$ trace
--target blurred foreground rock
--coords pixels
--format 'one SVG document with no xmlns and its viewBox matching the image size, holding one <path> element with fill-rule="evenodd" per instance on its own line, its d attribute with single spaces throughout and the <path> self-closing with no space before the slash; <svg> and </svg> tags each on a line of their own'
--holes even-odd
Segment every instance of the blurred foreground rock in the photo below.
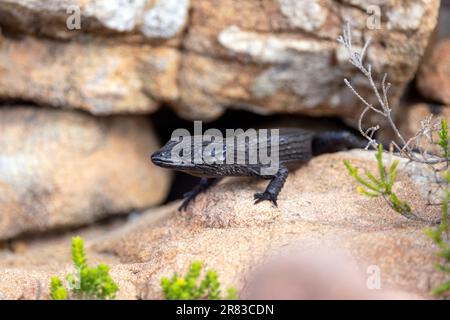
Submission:
<svg viewBox="0 0 450 320">
<path fill-rule="evenodd" d="M 305 270 L 314 271 L 307 286 L 302 286 L 302 275 L 294 272 L 284 275 L 291 279 L 286 291 L 293 292 L 288 298 L 328 298 L 331 293 L 312 292 L 311 287 L 321 288 L 321 274 L 330 268 L 329 273 L 341 277 L 330 287 L 339 288 L 342 283 L 359 284 L 355 286 L 348 285 L 352 298 L 407 298 L 428 297 L 429 290 L 445 279 L 434 267 L 437 259 L 434 255 L 435 248 L 423 232 L 424 224 L 408 220 L 392 211 L 382 199 L 369 199 L 358 195 L 355 190 L 356 184 L 344 169 L 343 160 L 348 158 L 358 167 L 376 170 L 373 152 L 354 151 L 320 156 L 288 177 L 276 208 L 269 203 L 253 204 L 253 194 L 265 188 L 267 182 L 248 178 L 228 178 L 205 194 L 199 196 L 194 204 L 183 214 L 176 211 L 176 204 L 148 211 L 124 224 L 106 227 L 99 226 L 76 232 L 86 238 L 88 253 L 93 262 L 105 261 L 111 265 L 113 277 L 121 287 L 118 297 L 130 299 L 161 298 L 160 279 L 164 276 L 171 276 L 173 272 L 184 273 L 193 260 L 202 260 L 208 268 L 216 269 L 223 287 L 235 286 L 242 295 L 251 292 L 259 273 L 259 265 L 282 251 L 294 249 L 305 254 L 317 248 L 337 250 L 354 262 L 362 280 L 379 271 L 381 289 L 386 290 L 380 293 L 361 285 L 345 261 L 336 260 L 337 265 L 328 264 L 319 269 L 315 268 L 316 258 L 305 264 L 302 259 Z M 55 274 L 62 275 L 70 271 L 70 234 L 64 236 L 10 244 L 11 251 L 0 251 L 0 292 L 6 298 L 47 298 L 49 277 Z M 440 208 L 424 206 L 433 178 L 427 168 L 411 164 L 407 166 L 402 161 L 395 188 L 401 198 L 406 200 L 425 218 L 438 217 Z M 337 290 L 332 298 L 349 298 L 349 293 Z M 269 296 L 271 292 L 260 292 L 261 296 Z M 297 292 L 303 292 L 306 296 L 299 296 Z"/>
<path fill-rule="evenodd" d="M 389 290 L 381 287 L 381 273 L 379 279 L 376 279 L 376 267 L 369 267 L 366 273 L 362 272 L 358 268 L 354 261 L 339 250 L 317 246 L 317 248 L 291 250 L 283 255 L 274 256 L 255 271 L 242 295 L 243 299 L 260 300 L 283 300 L 287 299 L 304 300 L 371 300 L 386 299 L 390 300 L 403 299 L 418 299 L 419 296 L 399 291 Z M 368 276 L 373 276 L 369 280 Z M 368 286 L 372 289 L 368 291 Z"/>
<path fill-rule="evenodd" d="M 152 128 L 147 119 L 136 116 L 122 116 L 99 119 L 79 112 L 14 106 L 10 108 L 4 107 L 0 109 L 0 239 L 10 238 L 20 234 L 54 230 L 60 227 L 73 226 L 89 223 L 109 215 L 129 212 L 136 209 L 142 209 L 159 203 L 165 198 L 169 183 L 169 172 L 151 165 L 147 155 L 158 147 Z"/>
<path fill-rule="evenodd" d="M 386 0 L 381 7 L 381 24 L 376 26 L 376 17 L 366 12 L 370 3 L 366 1 L 280 0 L 220 0 L 110 1 L 87 0 L 43 1 L 7 0 L 0 3 L 0 25 L 5 31 L 5 39 L 0 40 L 0 99 L 20 99 L 48 105 L 84 109 L 94 113 L 122 113 L 153 112 L 161 102 L 167 102 L 182 116 L 189 119 L 213 119 L 219 117 L 226 108 L 239 108 L 261 113 L 294 113 L 318 116 L 336 116 L 344 118 L 353 124 L 361 111 L 360 103 L 343 82 L 344 77 L 350 78 L 362 95 L 373 96 L 366 82 L 348 62 L 345 50 L 336 41 L 346 20 L 352 22 L 355 48 L 361 47 L 367 38 L 372 37 L 372 44 L 367 53 L 367 62 L 371 63 L 377 76 L 387 72 L 392 83 L 390 102 L 395 106 L 407 85 L 414 76 L 437 20 L 440 0 Z M 66 26 L 67 7 L 79 5 L 82 29 L 69 31 Z M 39 39 L 22 38 L 24 33 Z"/>
</svg>

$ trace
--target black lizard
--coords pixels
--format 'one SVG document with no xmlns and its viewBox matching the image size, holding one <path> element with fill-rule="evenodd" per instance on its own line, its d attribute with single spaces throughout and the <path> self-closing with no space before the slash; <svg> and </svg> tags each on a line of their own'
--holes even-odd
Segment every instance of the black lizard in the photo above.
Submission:
<svg viewBox="0 0 450 320">
<path fill-rule="evenodd" d="M 269 153 L 273 150 L 269 142 L 274 140 L 270 136 L 246 139 L 242 139 L 237 143 L 238 135 L 232 138 L 235 143 L 231 162 L 223 161 L 230 154 L 227 148 L 226 140 L 221 137 L 215 137 L 222 140 L 223 147 L 213 150 L 211 156 L 218 161 L 212 163 L 202 160 L 193 163 L 193 154 L 203 152 L 212 140 L 197 142 L 192 138 L 189 145 L 191 149 L 184 163 L 180 163 L 179 157 L 184 155 L 174 152 L 174 148 L 181 142 L 177 140 L 171 140 L 163 147 L 151 156 L 151 160 L 155 165 L 184 172 L 201 178 L 200 183 L 192 190 L 184 195 L 184 201 L 178 210 L 185 210 L 189 203 L 194 200 L 196 196 L 215 184 L 224 176 L 252 176 L 271 180 L 266 189 L 263 193 L 254 193 L 255 204 L 261 201 L 268 200 L 277 205 L 277 197 L 283 186 L 290 171 L 302 164 L 306 163 L 314 156 L 326 153 L 335 152 L 348 149 L 365 147 L 366 143 L 350 133 L 345 131 L 331 132 L 321 132 L 317 133 L 301 129 L 290 129 L 279 129 L 279 133 L 276 138 L 278 143 L 278 159 L 276 171 L 268 173 L 261 169 L 270 167 L 267 162 L 262 163 L 258 157 L 256 162 L 250 160 L 251 154 L 259 151 L 261 147 L 266 145 Z M 239 162 L 237 156 L 239 152 L 245 152 L 245 160 Z"/>
</svg>

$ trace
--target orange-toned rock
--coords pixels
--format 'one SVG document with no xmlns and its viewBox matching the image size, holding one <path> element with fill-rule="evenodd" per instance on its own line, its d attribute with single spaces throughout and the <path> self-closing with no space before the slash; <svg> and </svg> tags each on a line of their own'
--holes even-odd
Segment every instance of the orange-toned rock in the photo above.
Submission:
<svg viewBox="0 0 450 320">
<path fill-rule="evenodd" d="M 148 211 L 122 224 L 95 227 L 78 231 L 86 240 L 88 254 L 93 263 L 103 261 L 111 265 L 111 275 L 121 286 L 119 298 L 162 298 L 160 281 L 163 276 L 171 276 L 175 271 L 182 275 L 193 261 L 201 259 L 207 268 L 216 269 L 223 288 L 234 286 L 244 299 L 251 293 L 259 274 L 260 266 L 281 254 L 300 258 L 293 265 L 301 265 L 305 272 L 297 276 L 286 271 L 284 275 L 262 284 L 258 297 L 274 297 L 267 287 L 282 285 L 290 277 L 284 298 L 393 299 L 428 298 L 430 289 L 447 279 L 445 275 L 434 268 L 439 259 L 433 253 L 437 250 L 423 231 L 426 224 L 406 219 L 393 211 L 382 199 L 365 198 L 356 192 L 356 183 L 345 170 L 343 160 L 348 159 L 357 167 L 377 170 L 373 152 L 354 151 L 319 156 L 289 176 L 278 200 L 278 209 L 269 203 L 253 204 L 253 193 L 263 189 L 268 182 L 247 178 L 229 178 L 200 196 L 183 214 L 176 211 L 177 203 Z M 47 285 L 50 274 L 62 275 L 73 269 L 70 265 L 70 238 L 72 234 L 31 241 L 20 254 L 5 250 L 0 252 L 0 290 L 8 297 L 16 298 L 23 294 L 35 298 L 37 282 L 42 284 L 41 298 L 48 297 Z M 437 217 L 440 213 L 439 207 L 425 205 L 434 177 L 427 167 L 402 162 L 399 167 L 395 191 L 425 218 Z M 324 254 L 325 250 L 342 253 L 337 258 Z M 318 254 L 315 259 L 305 258 L 311 250 Z M 332 284 L 323 284 L 334 275 L 339 278 Z M 323 292 L 324 286 L 334 290 Z M 379 275 L 377 279 L 368 278 Z"/>
<path fill-rule="evenodd" d="M 169 173 L 152 165 L 147 156 L 158 147 L 152 128 L 147 119 L 136 116 L 121 116 L 98 119 L 80 112 L 15 106 L 10 108 L 0 108 L 0 202 L 0 239 L 8 239 L 24 233 L 32 233 L 55 230 L 63 227 L 83 225 L 111 215 L 119 214 L 141 209 L 160 203 L 165 198 L 169 185 Z"/>
<path fill-rule="evenodd" d="M 18 99 L 58 107 L 82 109 L 94 114 L 145 113 L 155 111 L 161 101 L 169 101 L 178 99 L 178 90 L 176 82 L 179 54 L 176 50 L 169 48 L 153 48 L 147 45 L 131 45 L 91 42 L 74 42 L 65 43 L 48 40 L 37 40 L 30 37 L 26 37 L 21 40 L 3 39 L 0 49 L 0 99 Z"/>
<path fill-rule="evenodd" d="M 343 79 L 350 78 L 360 92 L 370 100 L 374 97 L 368 84 L 348 62 L 345 51 L 336 41 L 346 20 L 352 21 L 355 48 L 361 47 L 365 40 L 372 36 L 372 45 L 367 53 L 367 62 L 371 63 L 377 77 L 387 72 L 392 83 L 390 102 L 395 106 L 407 85 L 414 76 L 437 20 L 439 0 L 398 1 L 388 0 L 381 7 L 381 24 L 379 29 L 368 28 L 373 18 L 365 12 L 372 3 L 362 0 L 331 1 L 257 0 L 219 0 L 113 1 L 73 0 L 63 2 L 54 0 L 44 1 L 7 0 L 0 3 L 0 25 L 5 31 L 5 35 L 20 38 L 22 33 L 59 39 L 68 39 L 72 42 L 54 42 L 43 38 L 18 40 L 4 39 L 0 51 L 0 99 L 10 98 L 71 108 L 81 108 L 93 113 L 111 114 L 153 112 L 160 102 L 166 102 L 186 119 L 215 119 L 227 108 L 239 108 L 261 113 L 294 113 L 317 116 L 338 116 L 354 124 L 361 111 L 361 103 L 345 85 Z M 69 31 L 66 26 L 67 7 L 79 5 L 82 25 L 80 30 Z M 188 7 L 192 16 L 187 19 Z"/>
<path fill-rule="evenodd" d="M 342 33 L 343 21 L 348 20 L 352 22 L 355 48 L 360 47 L 367 38 L 372 37 L 372 45 L 368 51 L 367 62 L 372 64 L 377 77 L 387 72 L 392 83 L 390 99 L 392 106 L 396 105 L 406 86 L 414 76 L 437 20 L 439 1 L 402 1 L 390 0 L 381 5 L 381 28 L 372 30 L 366 26 L 371 20 L 366 11 L 371 2 L 354 0 L 350 1 L 299 1 L 289 0 L 255 1 L 225 0 L 221 1 L 192 1 L 192 14 L 184 45 L 191 53 L 183 55 L 180 73 L 180 89 L 181 103 L 174 106 L 178 112 L 188 118 L 216 118 L 226 107 L 241 108 L 264 114 L 269 113 L 296 113 L 317 116 L 337 116 L 345 118 L 354 124 L 362 110 L 360 102 L 345 85 L 343 79 L 350 78 L 360 92 L 370 100 L 374 96 L 369 88 L 367 80 L 356 74 L 356 69 L 348 63 L 345 51 L 335 40 Z"/>
</svg>

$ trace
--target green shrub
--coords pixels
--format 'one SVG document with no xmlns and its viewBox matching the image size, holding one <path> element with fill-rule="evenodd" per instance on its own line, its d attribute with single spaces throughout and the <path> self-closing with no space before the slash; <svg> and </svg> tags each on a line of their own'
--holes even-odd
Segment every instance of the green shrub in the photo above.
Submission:
<svg viewBox="0 0 450 320">
<path fill-rule="evenodd" d="M 104 264 L 100 264 L 96 267 L 92 267 L 88 266 L 84 248 L 84 243 L 82 237 L 74 237 L 72 240 L 72 260 L 77 272 L 69 275 L 67 277 L 69 291 L 64 287 L 62 281 L 57 277 L 52 277 L 50 287 L 51 298 L 54 300 L 64 300 L 69 298 L 68 292 L 70 292 L 70 298 L 83 299 L 114 299 L 115 295 L 119 288 L 109 275 L 109 267 Z"/>
<path fill-rule="evenodd" d="M 444 197 L 442 203 L 442 216 L 440 225 L 436 229 L 426 228 L 425 232 L 432 241 L 436 244 L 439 249 L 436 253 L 438 257 L 442 258 L 443 262 L 435 266 L 440 270 L 450 276 L 450 245 L 448 241 L 449 237 L 448 212 L 448 203 L 450 200 L 450 193 L 447 187 L 445 191 Z M 436 288 L 432 290 L 432 295 L 441 295 L 445 293 L 450 291 L 450 279 L 448 281 L 440 285 Z M 450 184 L 450 172 L 446 172 L 445 177 L 446 181 Z"/>
<path fill-rule="evenodd" d="M 188 272 L 185 277 L 180 277 L 175 273 L 170 279 L 165 277 L 161 279 L 161 284 L 165 299 L 168 300 L 196 300 L 200 299 L 217 300 L 222 299 L 221 296 L 220 284 L 216 272 L 212 270 L 208 270 L 203 280 L 198 283 L 202 268 L 202 263 L 198 261 L 192 263 Z M 234 288 L 228 288 L 226 299 L 237 299 L 237 295 Z"/>
<path fill-rule="evenodd" d="M 53 277 L 51 278 L 50 291 L 50 295 L 52 300 L 66 300 L 68 297 L 68 293 L 66 289 L 63 285 L 61 280 L 57 277 Z"/>
<path fill-rule="evenodd" d="M 440 249 L 435 253 L 438 257 L 442 258 L 443 262 L 437 265 L 436 264 L 437 269 L 450 276 L 450 252 L 448 214 L 448 204 L 450 200 L 450 193 L 449 189 L 450 181 L 450 171 L 447 171 L 444 176 L 444 180 L 446 183 L 446 187 L 444 191 L 444 195 L 441 206 L 442 208 L 442 217 L 439 226 L 435 229 L 428 228 L 424 230 L 428 236 L 436 245 Z M 438 133 L 439 139 L 438 144 L 442 149 L 448 165 L 449 153 L 449 137 L 446 119 L 442 119 L 441 128 Z M 450 279 L 432 290 L 432 294 L 437 296 L 442 295 L 450 291 Z"/>
<path fill-rule="evenodd" d="M 370 43 L 370 38 L 366 40 L 361 50 L 355 51 L 352 45 L 352 37 L 350 24 L 348 21 L 342 35 L 337 40 L 347 50 L 349 62 L 358 69 L 367 80 L 377 100 L 375 104 L 368 103 L 370 100 L 361 95 L 347 79 L 343 81 L 363 104 L 364 108 L 358 120 L 358 129 L 371 146 L 377 146 L 376 141 L 371 137 L 380 127 L 377 125 L 367 129 L 363 129 L 364 117 L 370 112 L 374 112 L 385 118 L 401 144 L 400 146 L 394 143 L 401 157 L 413 162 L 427 165 L 435 175 L 435 183 L 441 184 L 439 172 L 445 172 L 445 184 L 444 197 L 441 204 L 442 210 L 442 218 L 437 221 L 427 221 L 412 211 L 411 207 L 405 202 L 399 199 L 396 194 L 392 191 L 398 162 L 394 162 L 387 172 L 382 162 L 382 146 L 379 147 L 377 155 L 379 178 L 375 178 L 370 172 L 366 171 L 367 179 L 360 176 L 356 168 L 352 167 L 349 161 L 344 162 L 351 176 L 359 182 L 358 191 L 365 196 L 374 197 L 383 197 L 393 209 L 406 217 L 420 221 L 440 225 L 435 229 L 428 228 L 424 231 L 440 249 L 436 254 L 444 259 L 444 263 L 437 266 L 443 273 L 450 274 L 450 249 L 448 219 L 448 211 L 450 176 L 449 170 L 450 163 L 449 136 L 446 119 L 442 119 L 440 129 L 432 120 L 432 114 L 420 123 L 421 129 L 416 132 L 412 139 L 406 140 L 401 133 L 392 117 L 392 109 L 389 103 L 388 94 L 391 84 L 387 82 L 387 73 L 383 76 L 381 83 L 377 84 L 372 75 L 372 65 L 364 62 L 365 54 L 368 50 Z M 439 138 L 437 143 L 442 149 L 442 154 L 431 154 L 422 148 L 420 140 L 424 138 L 430 143 L 434 144 L 433 137 L 436 130 Z M 439 295 L 450 291 L 450 280 L 433 290 L 433 294 Z"/>
<path fill-rule="evenodd" d="M 382 157 L 383 155 L 383 146 L 380 144 L 377 152 L 375 156 L 377 161 L 378 169 L 378 178 L 368 170 L 365 171 L 367 178 L 361 177 L 357 168 L 353 167 L 347 159 L 344 163 L 349 173 L 361 185 L 357 187 L 357 191 L 361 194 L 368 197 L 383 197 L 394 210 L 406 217 L 411 218 L 415 217 L 410 206 L 407 202 L 400 200 L 393 190 L 396 175 L 396 171 L 399 163 L 396 159 L 388 169 L 384 166 Z"/>
<path fill-rule="evenodd" d="M 445 118 L 444 117 L 441 121 L 441 128 L 438 132 L 439 139 L 438 144 L 441 148 L 443 151 L 443 155 L 446 160 L 447 158 L 447 166 L 449 161 L 450 156 L 449 143 L 449 135 L 447 126 L 447 122 Z"/>
</svg>

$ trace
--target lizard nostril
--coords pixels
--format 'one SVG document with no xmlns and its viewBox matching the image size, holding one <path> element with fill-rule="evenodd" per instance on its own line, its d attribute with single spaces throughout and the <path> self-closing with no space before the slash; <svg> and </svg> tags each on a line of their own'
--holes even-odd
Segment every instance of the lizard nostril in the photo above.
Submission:
<svg viewBox="0 0 450 320">
<path fill-rule="evenodd" d="M 157 152 L 156 152 L 151 155 L 151 159 L 152 163 L 158 166 L 162 167 L 166 167 L 170 166 L 172 162 L 171 162 L 170 158 L 168 158 L 164 152 L 159 151 Z"/>
<path fill-rule="evenodd" d="M 160 162 L 162 159 L 161 154 L 158 152 L 156 152 L 152 154 L 151 157 L 151 161 L 154 163 Z"/>
</svg>

